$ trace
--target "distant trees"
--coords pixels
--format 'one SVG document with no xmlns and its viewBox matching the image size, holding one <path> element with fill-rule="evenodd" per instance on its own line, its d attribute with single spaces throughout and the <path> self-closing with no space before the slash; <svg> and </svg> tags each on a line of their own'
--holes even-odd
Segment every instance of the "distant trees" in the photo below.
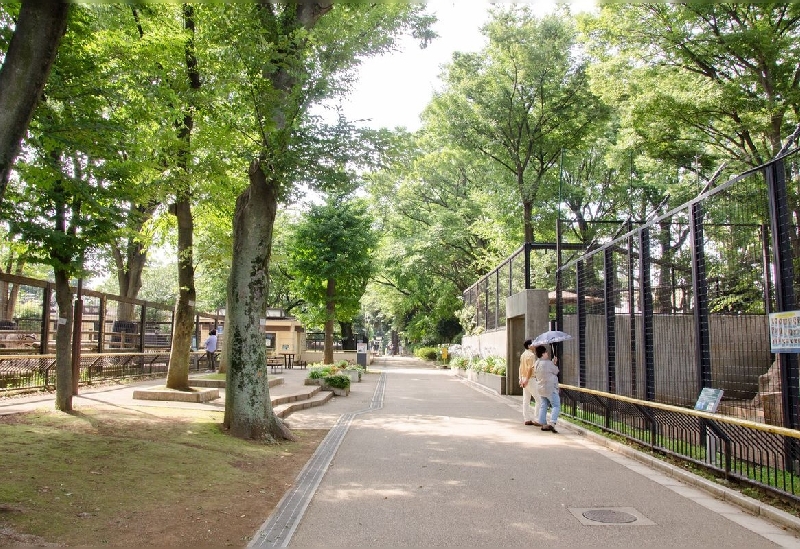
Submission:
<svg viewBox="0 0 800 549">
<path fill-rule="evenodd" d="M 335 322 L 350 323 L 360 310 L 360 301 L 374 270 L 372 258 L 376 240 L 371 220 L 364 202 L 339 195 L 331 195 L 324 205 L 313 206 L 294 227 L 288 260 L 288 268 L 295 294 L 304 301 L 304 311 L 299 315 L 311 325 L 324 324 L 325 340 L 323 363 L 333 364 L 333 335 Z"/>
</svg>

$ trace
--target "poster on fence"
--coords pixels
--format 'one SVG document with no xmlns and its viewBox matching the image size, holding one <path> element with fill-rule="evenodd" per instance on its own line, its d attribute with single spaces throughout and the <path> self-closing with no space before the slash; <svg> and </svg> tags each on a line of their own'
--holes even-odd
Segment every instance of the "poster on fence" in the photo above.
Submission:
<svg viewBox="0 0 800 549">
<path fill-rule="evenodd" d="M 800 311 L 786 311 L 788 312 L 770 313 L 769 317 L 771 352 L 776 353 L 800 353 Z"/>
<path fill-rule="evenodd" d="M 723 389 L 703 388 L 700 394 L 697 402 L 695 406 L 695 410 L 704 411 L 712 413 L 716 413 L 723 395 Z"/>
</svg>

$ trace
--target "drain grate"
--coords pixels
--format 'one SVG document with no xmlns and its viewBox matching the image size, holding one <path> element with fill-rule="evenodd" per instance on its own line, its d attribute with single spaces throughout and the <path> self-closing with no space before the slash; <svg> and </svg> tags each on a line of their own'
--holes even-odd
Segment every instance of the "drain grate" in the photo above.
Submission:
<svg viewBox="0 0 800 549">
<path fill-rule="evenodd" d="M 584 525 L 591 526 L 639 526 L 654 525 L 654 523 L 633 507 L 593 507 L 591 508 L 568 508 L 569 512 Z"/>
<path fill-rule="evenodd" d="M 586 511 L 581 514 L 589 520 L 606 524 L 624 524 L 634 522 L 639 519 L 637 517 L 631 514 L 624 512 L 607 509 L 595 509 Z"/>
<path fill-rule="evenodd" d="M 287 547 L 297 526 L 302 518 L 322 479 L 347 432 L 352 421 L 356 416 L 383 408 L 386 380 L 386 372 L 382 372 L 368 408 L 342 415 L 324 439 L 298 476 L 292 489 L 286 492 L 273 513 L 262 526 L 247 546 L 249 548 Z"/>
</svg>

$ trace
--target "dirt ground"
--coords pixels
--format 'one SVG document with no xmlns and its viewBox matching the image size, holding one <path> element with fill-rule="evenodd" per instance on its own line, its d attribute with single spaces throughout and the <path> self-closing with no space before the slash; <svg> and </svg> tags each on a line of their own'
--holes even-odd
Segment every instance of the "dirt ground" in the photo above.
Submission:
<svg viewBox="0 0 800 549">
<path fill-rule="evenodd" d="M 0 547 L 66 546 L 79 547 L 244 547 L 266 520 L 321 442 L 328 430 L 296 430 L 297 443 L 262 444 L 234 439 L 221 430 L 221 415 L 149 408 L 146 412 L 97 407 L 71 414 L 44 411 L 0 417 L 0 478 L 6 477 L 0 485 Z"/>
</svg>

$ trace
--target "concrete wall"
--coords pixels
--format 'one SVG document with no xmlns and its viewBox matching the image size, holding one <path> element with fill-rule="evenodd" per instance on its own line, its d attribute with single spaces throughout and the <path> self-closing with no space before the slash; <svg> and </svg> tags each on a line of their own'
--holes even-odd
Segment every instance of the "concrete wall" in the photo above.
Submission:
<svg viewBox="0 0 800 549">
<path fill-rule="evenodd" d="M 506 299 L 506 306 L 507 324 L 506 328 L 493 331 L 474 336 L 465 336 L 462 340 L 462 347 L 468 348 L 472 353 L 483 357 L 491 355 L 504 357 L 507 365 L 506 380 L 506 389 L 509 394 L 521 394 L 522 390 L 519 386 L 518 379 L 519 357 L 524 350 L 523 343 L 526 339 L 533 338 L 549 329 L 549 299 L 547 290 L 525 290 Z"/>
<path fill-rule="evenodd" d="M 485 332 L 479 335 L 473 336 L 465 336 L 462 340 L 462 347 L 469 349 L 472 354 L 483 357 L 490 356 L 504 356 L 506 347 L 506 330 L 502 329 L 489 332 Z"/>
</svg>

